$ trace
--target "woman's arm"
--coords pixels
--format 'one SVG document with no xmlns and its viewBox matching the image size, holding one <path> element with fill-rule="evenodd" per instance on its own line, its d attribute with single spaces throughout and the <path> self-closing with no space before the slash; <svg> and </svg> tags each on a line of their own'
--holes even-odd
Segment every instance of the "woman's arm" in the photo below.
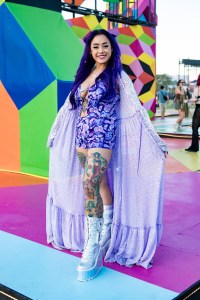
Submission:
<svg viewBox="0 0 200 300">
<path fill-rule="evenodd" d="M 181 95 L 182 93 L 180 89 L 180 88 L 177 87 L 175 91 L 175 94 L 177 94 Z"/>
</svg>

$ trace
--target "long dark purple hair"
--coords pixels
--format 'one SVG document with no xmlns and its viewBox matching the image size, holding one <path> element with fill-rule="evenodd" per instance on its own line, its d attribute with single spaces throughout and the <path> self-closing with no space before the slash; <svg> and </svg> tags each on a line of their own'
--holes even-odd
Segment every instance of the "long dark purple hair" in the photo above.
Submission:
<svg viewBox="0 0 200 300">
<path fill-rule="evenodd" d="M 104 35 L 107 37 L 111 44 L 112 49 L 112 53 L 107 66 L 105 70 L 100 74 L 98 78 L 100 77 L 104 80 L 107 90 L 113 88 L 116 92 L 117 88 L 117 79 L 120 75 L 122 70 L 122 66 L 120 58 L 121 54 L 119 47 L 116 41 L 114 36 L 107 31 L 103 29 L 98 29 L 100 30 L 95 30 L 90 33 L 85 39 L 85 47 L 84 52 L 79 65 L 71 91 L 70 96 L 70 101 L 74 110 L 77 106 L 74 97 L 75 92 L 80 84 L 86 79 L 94 67 L 95 61 L 90 53 L 91 53 L 91 43 L 95 36 L 100 35 Z"/>
</svg>

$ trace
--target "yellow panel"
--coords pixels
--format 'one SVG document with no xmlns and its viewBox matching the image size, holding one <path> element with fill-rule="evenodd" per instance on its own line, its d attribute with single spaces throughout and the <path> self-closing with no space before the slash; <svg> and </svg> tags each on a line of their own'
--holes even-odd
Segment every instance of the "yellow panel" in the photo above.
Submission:
<svg viewBox="0 0 200 300">
<path fill-rule="evenodd" d="M 5 2 L 4 0 L 0 0 L 0 5 Z"/>
<path fill-rule="evenodd" d="M 153 82 L 151 89 L 150 87 L 150 91 L 154 93 L 154 98 L 155 96 L 156 85 L 156 81 L 155 79 L 154 84 Z"/>
<path fill-rule="evenodd" d="M 108 28 L 108 19 L 107 18 L 103 18 L 103 19 L 100 23 L 100 25 L 102 28 L 107 30 Z"/>
<path fill-rule="evenodd" d="M 139 99 L 143 102 L 141 103 L 146 103 L 152 99 L 156 98 L 155 97 L 155 93 L 151 92 L 153 91 L 149 91 L 145 93 L 140 96 L 139 95 Z"/>
<path fill-rule="evenodd" d="M 181 149 L 177 150 L 169 151 L 169 154 L 173 157 L 178 161 L 188 168 L 193 171 L 197 171 L 200 170 L 200 152 L 195 153 L 189 152 L 191 153 L 186 152 L 184 149 Z"/>
<path fill-rule="evenodd" d="M 149 55 L 148 54 L 143 52 L 138 58 L 139 59 L 145 63 L 149 65 L 153 65 L 151 64 L 155 63 L 155 58 L 153 58 Z"/>
<path fill-rule="evenodd" d="M 86 16 L 85 15 L 84 20 L 87 24 L 90 30 L 94 30 L 96 26 L 97 27 L 99 24 L 99 23 L 97 19 L 94 15 L 88 15 L 90 16 Z"/>
<path fill-rule="evenodd" d="M 156 61 L 154 60 L 151 64 L 147 64 L 149 65 L 154 76 L 156 76 Z"/>
<path fill-rule="evenodd" d="M 125 54 L 122 54 L 121 56 L 121 60 L 123 64 L 129 65 L 136 60 L 136 57 Z"/>
<path fill-rule="evenodd" d="M 135 26 L 131 26 L 129 27 L 137 38 L 138 38 L 144 33 L 143 29 L 141 25 L 137 25 Z"/>
</svg>

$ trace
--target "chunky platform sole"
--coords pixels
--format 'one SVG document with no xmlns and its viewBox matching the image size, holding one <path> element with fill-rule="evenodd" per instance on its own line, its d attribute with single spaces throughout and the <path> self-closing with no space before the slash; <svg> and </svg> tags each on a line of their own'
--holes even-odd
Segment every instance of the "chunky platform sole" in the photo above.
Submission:
<svg viewBox="0 0 200 300">
<path fill-rule="evenodd" d="M 102 250 L 99 246 L 99 249 L 97 257 L 95 263 L 93 267 L 89 269 L 85 269 L 85 270 L 81 267 L 78 266 L 77 269 L 78 273 L 77 280 L 83 282 L 91 280 L 96 277 L 99 272 L 101 269 L 103 265 L 102 256 Z"/>
</svg>

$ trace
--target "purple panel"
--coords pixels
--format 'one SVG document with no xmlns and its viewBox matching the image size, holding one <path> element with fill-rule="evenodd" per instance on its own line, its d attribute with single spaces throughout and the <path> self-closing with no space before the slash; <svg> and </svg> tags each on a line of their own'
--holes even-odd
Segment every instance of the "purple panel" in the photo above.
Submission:
<svg viewBox="0 0 200 300">
<path fill-rule="evenodd" d="M 130 66 L 132 70 L 134 70 L 135 75 L 138 77 L 144 72 L 142 67 L 139 61 L 138 60 L 137 58 Z"/>
<path fill-rule="evenodd" d="M 137 57 L 141 55 L 143 52 L 143 50 L 141 46 L 139 41 L 137 40 L 135 40 L 131 45 L 130 43 L 130 47 Z"/>
<path fill-rule="evenodd" d="M 150 46 L 145 43 L 144 42 L 140 40 L 140 45 L 143 50 L 143 52 L 144 52 L 150 56 L 154 58 L 155 58 L 155 56 Z"/>
<path fill-rule="evenodd" d="M 22 186 L 18 187 L 0 188 L 0 199 L 3 201 L 0 201 L 0 229 L 9 233 L 26 238 L 33 241 L 46 245 L 46 222 L 45 218 L 46 210 L 46 204 L 47 184 L 42 184 L 40 185 Z"/>
<path fill-rule="evenodd" d="M 120 44 L 119 45 L 120 49 L 122 54 L 125 54 L 135 57 L 134 53 L 133 52 L 129 46 L 128 45 Z"/>
<path fill-rule="evenodd" d="M 154 56 L 155 58 L 156 52 L 156 43 L 154 43 L 154 44 L 150 46 L 152 50 Z"/>
</svg>

